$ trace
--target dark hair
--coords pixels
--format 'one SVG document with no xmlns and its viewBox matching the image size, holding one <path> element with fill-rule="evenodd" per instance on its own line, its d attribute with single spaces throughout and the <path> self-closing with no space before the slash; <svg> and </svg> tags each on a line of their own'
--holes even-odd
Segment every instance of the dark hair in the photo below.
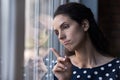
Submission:
<svg viewBox="0 0 120 80">
<path fill-rule="evenodd" d="M 55 12 L 54 15 L 54 17 L 60 14 L 66 15 L 70 17 L 70 18 L 74 20 L 78 23 L 81 24 L 82 21 L 86 19 L 89 21 L 90 26 L 88 30 L 88 34 L 89 34 L 91 41 L 93 45 L 96 49 L 96 50 L 102 54 L 107 55 L 108 53 L 108 49 L 107 51 L 108 44 L 106 39 L 99 27 L 97 25 L 94 18 L 92 11 L 91 12 L 90 8 L 88 8 L 82 4 L 73 2 L 65 4 L 59 6 Z M 65 50 L 65 53 L 69 56 L 74 54 L 74 50 L 73 52 L 69 52 L 66 48 Z M 67 53 L 69 53 L 67 52 L 72 53 L 68 55 Z"/>
</svg>

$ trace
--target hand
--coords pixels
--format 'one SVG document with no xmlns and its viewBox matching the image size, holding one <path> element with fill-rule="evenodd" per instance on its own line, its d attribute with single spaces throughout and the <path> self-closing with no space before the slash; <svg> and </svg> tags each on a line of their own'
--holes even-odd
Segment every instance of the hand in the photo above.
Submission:
<svg viewBox="0 0 120 80">
<path fill-rule="evenodd" d="M 59 53 L 55 50 L 56 49 L 51 48 L 52 52 L 54 53 L 57 58 L 57 63 L 53 68 L 53 72 L 58 79 L 59 80 L 71 80 L 72 70 L 72 65 L 70 59 L 67 57 L 63 58 L 65 57 L 60 57 Z"/>
</svg>

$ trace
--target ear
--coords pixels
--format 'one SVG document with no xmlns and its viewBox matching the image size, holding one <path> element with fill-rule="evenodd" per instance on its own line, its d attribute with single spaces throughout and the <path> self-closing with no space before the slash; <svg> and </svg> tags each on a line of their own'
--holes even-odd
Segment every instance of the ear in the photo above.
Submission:
<svg viewBox="0 0 120 80">
<path fill-rule="evenodd" d="M 89 21 L 86 19 L 85 18 L 82 22 L 82 26 L 85 32 L 86 31 L 89 29 Z"/>
</svg>

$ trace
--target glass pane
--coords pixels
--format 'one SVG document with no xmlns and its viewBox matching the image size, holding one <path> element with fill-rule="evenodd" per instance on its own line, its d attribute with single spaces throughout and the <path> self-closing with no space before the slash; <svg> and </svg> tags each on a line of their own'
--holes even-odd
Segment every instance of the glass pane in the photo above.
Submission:
<svg viewBox="0 0 120 80">
<path fill-rule="evenodd" d="M 26 0 L 26 20 L 25 43 L 24 60 L 24 80 L 46 80 L 48 79 L 47 78 L 44 78 L 48 76 L 47 73 L 52 73 L 51 71 L 52 67 L 51 65 L 49 69 L 49 65 L 51 64 L 50 59 L 51 57 L 51 61 L 53 58 L 52 52 L 50 57 L 49 47 L 51 47 L 52 41 L 51 43 L 52 38 L 52 34 L 53 34 L 52 30 L 51 25 L 53 10 L 53 0 Z M 54 78 L 49 78 L 48 80 L 50 80 Z M 49 74 L 51 75 L 53 74 Z"/>
<path fill-rule="evenodd" d="M 24 80 L 53 80 L 54 78 L 53 79 L 52 69 L 55 64 L 56 60 L 56 58 L 50 50 L 49 52 L 49 48 L 53 47 L 54 48 L 58 50 L 60 53 L 62 57 L 63 55 L 63 45 L 62 47 L 58 40 L 52 29 L 52 22 L 53 14 L 56 9 L 59 5 L 70 1 L 68 0 L 26 0 L 26 21 L 25 38 L 25 43 L 24 60 Z"/>
</svg>

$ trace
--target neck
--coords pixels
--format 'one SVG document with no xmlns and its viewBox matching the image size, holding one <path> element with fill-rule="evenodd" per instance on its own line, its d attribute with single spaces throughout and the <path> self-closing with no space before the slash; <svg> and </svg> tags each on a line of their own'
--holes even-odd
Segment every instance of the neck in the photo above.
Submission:
<svg viewBox="0 0 120 80">
<path fill-rule="evenodd" d="M 84 68 L 91 68 L 96 66 L 99 62 L 98 63 L 99 60 L 97 59 L 99 59 L 103 56 L 99 54 L 93 46 L 89 38 L 84 42 L 83 46 L 76 50 L 75 51 L 75 55 L 71 56 L 70 58 L 73 64 L 79 67 Z"/>
<path fill-rule="evenodd" d="M 76 51 L 76 54 L 72 57 L 74 57 L 74 60 L 73 60 L 76 66 L 77 63 L 79 67 L 84 68 L 89 68 L 96 67 L 94 66 L 98 64 L 98 59 L 97 61 L 98 57 L 97 59 L 98 56 L 96 55 L 100 55 L 96 52 L 94 52 L 90 53 L 92 52 L 86 53 L 88 52 L 84 53 L 81 53 L 83 52 Z"/>
</svg>

